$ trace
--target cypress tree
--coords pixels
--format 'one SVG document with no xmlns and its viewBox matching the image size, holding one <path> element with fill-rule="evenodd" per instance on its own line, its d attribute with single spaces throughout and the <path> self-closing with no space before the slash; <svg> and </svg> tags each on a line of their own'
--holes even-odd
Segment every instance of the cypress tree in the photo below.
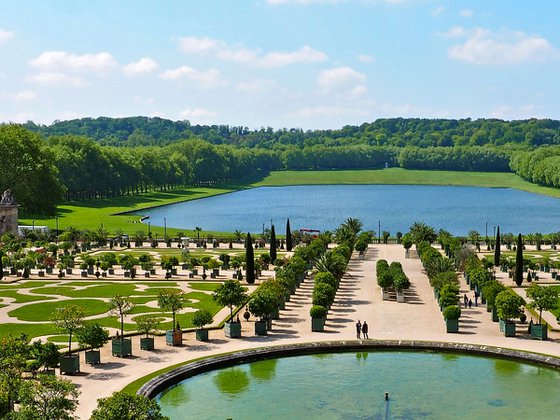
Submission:
<svg viewBox="0 0 560 420">
<path fill-rule="evenodd" d="M 287 252 L 292 251 L 293 246 L 292 243 L 292 238 L 290 224 L 289 218 L 287 219 L 286 230 L 286 250 L 289 251 Z"/>
<path fill-rule="evenodd" d="M 494 261 L 494 266 L 500 266 L 501 249 L 500 250 L 501 245 L 500 232 L 500 227 L 498 226 L 495 240 Z"/>
<path fill-rule="evenodd" d="M 3 263 L 2 261 L 3 253 L 0 252 L 0 281 L 3 277 Z"/>
<path fill-rule="evenodd" d="M 248 284 L 255 284 L 255 271 L 254 252 L 250 233 L 248 233 L 246 239 L 246 280 Z"/>
<path fill-rule="evenodd" d="M 522 285 L 523 279 L 523 242 L 522 235 L 519 233 L 517 243 L 516 259 L 515 274 L 515 282 L 518 287 Z"/>
<path fill-rule="evenodd" d="M 277 248 L 276 239 L 275 228 L 273 224 L 271 227 L 270 246 L 270 256 L 273 262 L 277 259 Z"/>
</svg>

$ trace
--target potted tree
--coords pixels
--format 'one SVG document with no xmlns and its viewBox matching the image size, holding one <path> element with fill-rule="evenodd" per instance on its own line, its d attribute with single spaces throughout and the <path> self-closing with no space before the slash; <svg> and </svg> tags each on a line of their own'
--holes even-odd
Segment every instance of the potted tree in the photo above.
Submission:
<svg viewBox="0 0 560 420">
<path fill-rule="evenodd" d="M 133 307 L 133 304 L 129 298 L 116 294 L 109 301 L 109 313 L 113 316 L 117 316 L 120 321 L 120 336 L 115 337 L 112 341 L 112 352 L 113 356 L 124 357 L 132 355 L 132 344 L 131 339 L 124 339 L 124 317 L 130 312 Z"/>
<path fill-rule="evenodd" d="M 401 269 L 398 273 L 394 275 L 393 281 L 393 285 L 397 293 L 397 302 L 404 303 L 405 301 L 404 290 L 410 288 L 410 282 L 408 278 Z"/>
<path fill-rule="evenodd" d="M 197 341 L 208 341 L 208 330 L 204 329 L 204 325 L 210 324 L 214 321 L 211 313 L 206 309 L 200 309 L 193 314 L 192 322 L 197 328 L 195 333 Z"/>
<path fill-rule="evenodd" d="M 446 333 L 459 333 L 459 318 L 461 314 L 461 309 L 456 305 L 452 305 L 445 308 L 443 312 L 443 316 L 446 322 Z"/>
<path fill-rule="evenodd" d="M 319 305 L 315 305 L 310 308 L 311 322 L 311 327 L 312 332 L 323 332 L 326 319 L 327 311 L 325 307 Z"/>
<path fill-rule="evenodd" d="M 233 307 L 238 306 L 244 303 L 246 299 L 246 291 L 237 280 L 227 280 L 217 288 L 213 294 L 213 298 L 219 305 L 226 306 L 230 309 L 230 315 L 224 326 L 224 330 L 226 337 L 233 338 L 237 338 L 241 336 L 241 323 L 233 320 Z"/>
<path fill-rule="evenodd" d="M 267 319 L 278 307 L 278 298 L 273 294 L 272 290 L 264 288 L 259 288 L 252 296 L 251 300 L 248 302 L 247 307 L 248 311 L 256 317 L 261 318 L 255 322 L 255 335 L 267 335 Z"/>
<path fill-rule="evenodd" d="M 72 335 L 79 330 L 82 326 L 85 313 L 85 308 L 77 305 L 67 305 L 55 311 L 52 318 L 54 325 L 61 331 L 69 335 L 68 346 L 68 353 L 60 358 L 60 374 L 73 374 L 80 371 L 80 367 L 79 354 L 72 354 L 71 348 L 72 344 Z"/>
<path fill-rule="evenodd" d="M 101 347 L 109 341 L 109 332 L 102 327 L 99 323 L 87 323 L 76 332 L 76 337 L 79 342 L 81 347 L 89 349 L 85 351 L 85 362 L 89 364 L 100 364 L 100 352 L 99 348 Z"/>
<path fill-rule="evenodd" d="M 512 320 L 521 316 L 522 312 L 521 308 L 524 304 L 524 300 L 510 289 L 500 292 L 496 297 L 495 305 L 496 305 L 498 316 L 501 322 L 501 326 L 506 337 L 514 337 L 516 334 L 516 325 Z"/>
<path fill-rule="evenodd" d="M 528 306 L 539 311 L 539 318 L 538 323 L 531 326 L 531 334 L 532 338 L 542 340 L 547 340 L 547 332 L 548 328 L 546 324 L 542 324 L 542 314 L 543 310 L 550 310 L 556 307 L 558 301 L 559 293 L 558 289 L 555 287 L 543 287 L 533 283 L 526 291 L 527 296 L 531 301 Z"/>
<path fill-rule="evenodd" d="M 187 301 L 186 297 L 182 291 L 177 289 L 162 289 L 158 295 L 158 304 L 161 310 L 165 312 L 172 312 L 172 329 L 166 331 L 166 345 L 178 346 L 182 344 L 182 331 L 176 321 L 176 312 L 182 309 Z"/>
<path fill-rule="evenodd" d="M 146 336 L 140 339 L 140 350 L 154 350 L 154 338 L 149 336 L 149 334 L 154 332 L 158 329 L 161 319 L 150 315 L 146 315 L 133 318 L 137 325 L 137 331 L 143 334 L 146 334 Z"/>
<path fill-rule="evenodd" d="M 496 296 L 507 288 L 501 283 L 494 280 L 489 282 L 485 283 L 482 289 L 482 293 L 486 301 L 487 311 L 492 311 L 492 320 L 497 323 L 498 321 L 497 309 L 495 305 Z"/>
</svg>

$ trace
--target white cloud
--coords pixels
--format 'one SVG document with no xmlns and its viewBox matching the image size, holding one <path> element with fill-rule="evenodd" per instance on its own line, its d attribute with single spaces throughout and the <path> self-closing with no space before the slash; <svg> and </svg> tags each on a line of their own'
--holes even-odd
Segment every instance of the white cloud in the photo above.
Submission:
<svg viewBox="0 0 560 420">
<path fill-rule="evenodd" d="M 358 61 L 367 63 L 371 63 L 375 62 L 375 57 L 371 55 L 358 55 L 357 57 Z"/>
<path fill-rule="evenodd" d="M 467 34 L 468 38 L 464 43 L 453 46 L 448 51 L 449 57 L 453 59 L 481 65 L 488 64 L 512 64 L 535 61 L 543 61 L 558 54 L 553 46 L 544 38 L 534 35 L 528 35 L 522 32 L 510 32 L 504 31 L 497 33 L 480 28 L 470 31 L 463 31 L 463 35 Z M 458 37 L 461 30 L 455 29 Z"/>
<path fill-rule="evenodd" d="M 328 56 L 324 53 L 313 49 L 308 46 L 302 46 L 299 50 L 292 52 L 273 52 L 266 54 L 263 58 L 259 60 L 261 65 L 268 67 L 279 67 L 299 63 L 309 63 L 325 61 Z"/>
<path fill-rule="evenodd" d="M 339 67 L 328 70 L 324 70 L 320 72 L 317 78 L 317 84 L 321 87 L 328 90 L 337 87 L 365 83 L 367 79 L 365 75 L 349 67 Z"/>
<path fill-rule="evenodd" d="M 14 101 L 19 102 L 24 102 L 33 100 L 37 98 L 37 93 L 31 90 L 27 90 L 18 93 L 14 95 Z"/>
<path fill-rule="evenodd" d="M 216 112 L 200 108 L 196 108 L 194 109 L 185 109 L 179 113 L 179 119 L 182 120 L 186 119 L 191 120 L 195 122 L 205 122 L 217 116 Z"/>
<path fill-rule="evenodd" d="M 215 69 L 210 69 L 206 71 L 202 71 L 196 70 L 188 66 L 181 66 L 181 67 L 171 70 L 164 71 L 160 76 L 161 79 L 174 81 L 175 80 L 187 79 L 198 82 L 205 85 L 210 86 L 214 86 L 218 85 L 222 83 L 220 79 L 220 72 Z"/>
<path fill-rule="evenodd" d="M 149 73 L 158 69 L 159 67 L 158 63 L 148 57 L 144 57 L 138 61 L 130 63 L 123 67 L 123 71 L 126 75 L 131 76 L 139 74 Z"/>
<path fill-rule="evenodd" d="M 450 28 L 447 32 L 443 33 L 440 33 L 441 36 L 447 38 L 458 38 L 466 36 L 469 32 L 467 30 L 460 26 Z"/>
<path fill-rule="evenodd" d="M 203 53 L 215 50 L 223 45 L 221 41 L 214 39 L 206 37 L 187 37 L 179 39 L 179 43 L 182 50 L 187 53 Z"/>
<path fill-rule="evenodd" d="M 355 98 L 362 96 L 368 92 L 368 90 L 366 86 L 362 85 L 359 85 L 355 87 L 350 91 L 351 96 Z"/>
<path fill-rule="evenodd" d="M 446 9 L 442 6 L 440 6 L 432 10 L 431 14 L 433 17 L 440 16 L 445 10 Z"/>
<path fill-rule="evenodd" d="M 36 58 L 29 61 L 30 65 L 43 71 L 64 70 L 79 71 L 84 70 L 96 72 L 103 72 L 111 68 L 116 66 L 116 62 L 111 54 L 104 52 L 96 54 L 90 54 L 78 55 L 62 51 L 45 51 Z"/>
<path fill-rule="evenodd" d="M 14 32 L 1 29 L 0 30 L 0 44 L 11 39 L 14 35 Z"/>
<path fill-rule="evenodd" d="M 469 18 L 473 16 L 474 14 L 473 10 L 469 9 L 461 9 L 459 13 L 461 17 Z"/>
<path fill-rule="evenodd" d="M 535 106 L 530 104 L 517 107 L 510 105 L 503 105 L 493 110 L 490 114 L 492 118 L 497 118 L 507 120 L 514 120 L 534 118 L 539 118 L 539 116 L 535 114 Z"/>
<path fill-rule="evenodd" d="M 297 111 L 295 115 L 299 117 L 307 118 L 324 117 L 334 117 L 350 115 L 355 116 L 365 116 L 369 113 L 362 108 L 351 107 L 337 106 L 318 106 L 316 107 L 303 108 Z"/>
<path fill-rule="evenodd" d="M 88 82 L 84 79 L 80 77 L 71 76 L 61 72 L 43 72 L 38 74 L 26 77 L 26 79 L 31 82 L 43 85 L 69 85 L 73 87 L 84 87 L 88 85 Z"/>
<path fill-rule="evenodd" d="M 256 66 L 269 67 L 281 67 L 298 63 L 308 63 L 319 62 L 327 60 L 327 55 L 306 45 L 294 51 L 273 51 L 263 54 L 260 49 L 249 49 L 240 45 L 230 45 L 223 41 L 206 37 L 187 37 L 179 40 L 181 50 L 189 54 L 210 55 L 221 60 Z"/>
</svg>

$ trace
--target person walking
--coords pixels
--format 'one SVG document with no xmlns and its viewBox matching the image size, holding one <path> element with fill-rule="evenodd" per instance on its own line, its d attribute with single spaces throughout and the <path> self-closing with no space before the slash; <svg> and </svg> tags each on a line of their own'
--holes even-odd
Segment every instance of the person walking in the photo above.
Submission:
<svg viewBox="0 0 560 420">
<path fill-rule="evenodd" d="M 464 294 L 464 299 L 463 297 L 464 303 L 464 308 L 467 308 L 468 302 L 468 298 L 466 294 Z"/>
<path fill-rule="evenodd" d="M 356 324 L 356 329 L 357 339 L 358 339 L 362 338 L 360 337 L 362 329 L 362 325 L 360 321 L 358 319 L 358 322 Z"/>
<path fill-rule="evenodd" d="M 476 290 L 474 294 L 475 300 L 475 307 L 477 307 L 478 306 L 478 302 L 479 294 Z"/>
<path fill-rule="evenodd" d="M 362 325 L 362 330 L 363 338 L 365 339 L 369 339 L 368 332 L 368 325 L 366 321 L 364 321 Z"/>
<path fill-rule="evenodd" d="M 472 301 L 473 300 L 469 299 L 468 304 L 469 309 L 472 308 Z"/>
</svg>

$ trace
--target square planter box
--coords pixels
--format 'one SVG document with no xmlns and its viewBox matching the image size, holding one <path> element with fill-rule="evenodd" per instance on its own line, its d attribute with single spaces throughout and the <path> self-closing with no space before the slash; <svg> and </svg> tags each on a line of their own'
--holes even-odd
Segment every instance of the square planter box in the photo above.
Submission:
<svg viewBox="0 0 560 420">
<path fill-rule="evenodd" d="M 547 340 L 547 336 L 548 328 L 546 325 L 535 324 L 531 326 L 531 336 L 533 339 L 542 340 Z"/>
<path fill-rule="evenodd" d="M 177 275 L 177 270 L 176 268 L 172 268 L 171 270 L 171 274 L 173 275 Z"/>
<path fill-rule="evenodd" d="M 89 351 L 85 351 L 85 362 L 92 365 L 95 364 L 99 364 L 100 362 L 100 351 L 98 350 L 91 350 Z"/>
<path fill-rule="evenodd" d="M 406 302 L 405 301 L 405 298 L 404 293 L 397 293 L 397 302 L 402 303 Z"/>
<path fill-rule="evenodd" d="M 145 278 L 150 278 L 150 272 L 149 271 L 147 272 L 144 273 Z"/>
<path fill-rule="evenodd" d="M 154 338 L 152 337 L 144 337 L 140 339 L 140 349 L 143 350 L 154 350 Z"/>
<path fill-rule="evenodd" d="M 512 322 L 505 322 L 504 329 L 504 336 L 507 337 L 515 337 L 516 335 L 516 324 Z"/>
<path fill-rule="evenodd" d="M 108 270 L 108 274 L 110 275 L 114 275 L 114 270 L 113 268 L 109 268 Z"/>
<path fill-rule="evenodd" d="M 86 271 L 81 271 L 81 277 L 88 277 L 88 272 Z"/>
<path fill-rule="evenodd" d="M 72 268 L 66 268 L 66 273 L 68 274 L 72 274 L 73 270 Z"/>
<path fill-rule="evenodd" d="M 71 354 L 73 355 L 68 355 L 60 357 L 60 374 L 74 374 L 80 372 L 80 365 L 79 354 Z"/>
<path fill-rule="evenodd" d="M 447 319 L 445 320 L 446 324 L 446 332 L 449 333 L 458 333 L 459 331 L 459 320 L 457 319 Z"/>
<path fill-rule="evenodd" d="M 505 328 L 506 321 L 505 321 L 501 319 L 499 319 L 499 326 L 500 332 L 504 332 Z"/>
<path fill-rule="evenodd" d="M 241 323 L 237 322 L 226 322 L 224 325 L 224 332 L 226 337 L 232 338 L 236 338 L 241 337 Z"/>
<path fill-rule="evenodd" d="M 132 355 L 132 343 L 131 339 L 123 339 L 120 338 L 112 340 L 112 352 L 113 356 L 124 357 Z"/>
<path fill-rule="evenodd" d="M 492 314 L 492 321 L 494 322 L 498 322 L 499 320 L 497 313 L 497 309 L 496 308 L 492 308 L 491 310 Z"/>
<path fill-rule="evenodd" d="M 198 341 L 202 341 L 204 342 L 209 340 L 209 334 L 208 330 L 204 329 L 197 329 L 195 333 L 196 340 Z"/>
<path fill-rule="evenodd" d="M 312 332 L 322 332 L 324 331 L 324 327 L 326 320 L 326 318 L 313 318 L 312 316 L 311 320 Z"/>
<path fill-rule="evenodd" d="M 178 346 L 182 345 L 182 331 L 180 330 L 167 330 L 166 333 L 166 343 L 167 345 Z"/>
<path fill-rule="evenodd" d="M 267 324 L 266 320 L 262 321 L 256 321 L 255 324 L 255 335 L 268 335 Z"/>
<path fill-rule="evenodd" d="M 219 270 L 220 269 L 216 268 L 212 270 L 212 274 L 215 276 L 218 276 L 219 274 Z"/>
</svg>

